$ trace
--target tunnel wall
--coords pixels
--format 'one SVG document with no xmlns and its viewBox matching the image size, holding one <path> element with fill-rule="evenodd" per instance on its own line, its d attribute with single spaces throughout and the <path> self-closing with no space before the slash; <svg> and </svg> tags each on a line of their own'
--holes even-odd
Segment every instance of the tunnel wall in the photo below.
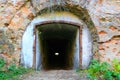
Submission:
<svg viewBox="0 0 120 80">
<path fill-rule="evenodd" d="M 42 43 L 38 44 L 41 46 L 39 47 L 35 47 L 38 48 L 41 52 L 38 53 L 41 54 L 42 57 L 39 59 L 42 59 L 37 62 L 37 63 L 41 63 L 41 62 L 43 63 L 37 67 L 38 70 L 39 68 L 39 66 L 42 66 L 42 68 L 39 69 L 43 69 L 61 69 L 59 68 L 64 69 L 75 69 L 79 68 L 79 30 L 80 26 L 75 25 L 66 23 L 61 21 L 62 22 L 52 22 L 39 25 L 36 26 L 36 30 L 39 31 L 39 38 L 36 38 L 37 40 L 40 39 L 38 40 Z M 56 52 L 60 54 L 57 56 L 54 55 Z M 36 42 L 36 46 L 38 43 L 39 42 Z M 60 13 L 63 14 L 65 13 Z M 37 55 L 36 58 L 38 57 Z M 65 20 L 65 17 L 64 18 Z"/>
<path fill-rule="evenodd" d="M 52 6 L 50 4 L 50 0 L 9 0 L 10 1 L 5 0 L 1 0 L 0 3 L 0 57 L 4 59 L 8 64 L 12 62 L 14 62 L 17 64 L 21 63 L 20 62 L 20 56 L 23 56 L 19 53 L 21 53 L 22 46 L 21 45 L 22 41 L 22 37 L 28 25 L 38 14 L 41 10 L 48 6 Z M 95 40 L 93 41 L 98 43 L 98 47 L 94 47 L 95 54 L 96 53 L 99 53 L 99 57 L 100 61 L 105 61 L 110 62 L 115 58 L 120 59 L 120 25 L 119 27 L 120 21 L 120 10 L 119 6 L 120 6 L 119 0 L 69 0 L 65 0 L 62 2 L 66 1 L 69 3 L 69 7 L 74 9 L 71 9 L 76 13 L 79 13 L 77 9 L 75 8 L 79 8 L 82 10 L 84 10 L 80 8 L 81 7 L 85 9 L 86 9 L 89 14 L 91 18 L 94 23 L 95 27 L 96 28 L 98 32 L 93 33 L 98 35 L 99 40 Z M 98 55 L 96 54 L 93 56 L 98 59 Z M 72 7 L 70 7 L 74 5 L 74 8 Z M 88 15 L 86 15 L 84 14 L 84 17 Z M 83 11 L 83 13 L 87 13 L 85 12 Z M 60 2 L 56 3 L 59 4 L 59 3 Z M 54 4 L 55 3 L 51 4 L 54 5 Z M 85 19 L 84 18 L 80 18 L 83 19 Z M 91 30 L 94 31 L 94 29 Z M 95 36 L 94 34 L 93 36 Z M 95 42 L 94 44 L 96 44 Z M 61 1 L 63 0 L 60 0 Z M 41 5 L 38 5 L 39 4 Z M 74 11 L 75 10 L 77 11 Z"/>
<path fill-rule="evenodd" d="M 80 53 L 79 55 L 80 49 L 79 41 L 80 37 L 80 33 L 79 35 L 80 31 L 81 30 L 78 30 L 75 43 L 76 47 L 75 45 L 74 55 L 73 58 L 74 56 L 73 64 L 73 66 L 74 64 L 73 69 L 75 69 L 79 67 L 79 61 L 80 57 L 79 59 Z"/>
<path fill-rule="evenodd" d="M 41 43 L 39 39 L 41 39 L 38 34 L 38 32 L 37 30 L 35 36 L 36 34 L 36 56 L 35 54 L 36 58 L 35 61 L 35 65 L 34 65 L 37 70 L 43 69 L 42 68 L 42 60 L 41 59 L 42 57 L 40 53 L 41 49 L 40 51 L 41 46 L 38 44 L 42 44 Z"/>
</svg>

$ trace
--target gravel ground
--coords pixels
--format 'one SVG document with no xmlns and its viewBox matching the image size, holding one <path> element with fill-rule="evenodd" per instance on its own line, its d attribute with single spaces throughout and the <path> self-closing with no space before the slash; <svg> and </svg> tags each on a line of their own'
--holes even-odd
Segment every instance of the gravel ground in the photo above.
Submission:
<svg viewBox="0 0 120 80">
<path fill-rule="evenodd" d="M 23 80 L 86 80 L 85 77 L 79 77 L 81 76 L 77 73 L 76 72 L 75 70 L 51 70 L 47 71 L 37 71 L 30 73 L 22 75 L 21 75 L 20 79 Z"/>
</svg>

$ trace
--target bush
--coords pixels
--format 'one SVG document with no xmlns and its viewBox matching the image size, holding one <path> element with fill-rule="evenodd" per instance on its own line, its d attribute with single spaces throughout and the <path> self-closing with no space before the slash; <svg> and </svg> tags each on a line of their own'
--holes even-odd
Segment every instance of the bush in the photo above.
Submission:
<svg viewBox="0 0 120 80">
<path fill-rule="evenodd" d="M 117 80 L 120 80 L 120 61 L 118 59 L 114 59 L 112 63 L 113 63 L 113 76 L 115 76 Z"/>
<path fill-rule="evenodd" d="M 19 66 L 17 68 L 16 64 L 13 63 L 13 64 L 8 65 L 8 67 L 5 67 L 5 61 L 2 59 L 0 59 L 0 80 L 9 80 L 16 76 L 24 73 L 28 71 L 29 70 L 25 68 L 21 66 Z M 4 68 L 6 69 L 3 69 Z"/>
<path fill-rule="evenodd" d="M 88 69 L 87 70 L 87 78 L 90 80 L 120 80 L 120 61 L 116 60 L 113 61 L 113 65 L 111 68 L 110 64 L 109 64 L 106 62 L 101 63 L 97 60 L 92 60 L 90 65 Z"/>
</svg>

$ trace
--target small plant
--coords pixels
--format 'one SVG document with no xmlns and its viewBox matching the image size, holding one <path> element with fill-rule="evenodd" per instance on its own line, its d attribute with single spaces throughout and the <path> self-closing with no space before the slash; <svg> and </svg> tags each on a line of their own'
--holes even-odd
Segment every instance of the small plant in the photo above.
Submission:
<svg viewBox="0 0 120 80">
<path fill-rule="evenodd" d="M 109 78 L 111 73 L 112 72 L 109 72 L 110 65 L 109 64 L 105 62 L 101 63 L 97 60 L 92 60 L 90 65 L 87 71 L 88 73 L 87 74 L 87 78 L 91 79 L 92 80 L 96 80 L 100 79 L 104 80 L 102 79 L 106 77 L 106 76 L 103 75 L 107 75 L 107 78 Z M 109 74 L 108 75 L 108 73 L 109 73 Z"/>
<path fill-rule="evenodd" d="M 120 61 L 117 59 L 115 59 L 112 61 L 113 65 L 114 71 L 119 72 L 120 72 Z"/>
<path fill-rule="evenodd" d="M 120 61 L 117 59 L 115 59 L 112 61 L 113 65 L 113 76 L 115 76 L 117 80 L 120 80 Z"/>
<path fill-rule="evenodd" d="M 15 76 L 23 74 L 29 70 L 21 66 L 16 66 L 16 64 L 11 64 L 7 66 L 9 67 L 5 67 L 5 61 L 2 59 L 0 59 L 0 80 L 11 80 L 9 79 L 13 80 L 11 79 L 15 77 Z M 4 68 L 6 69 L 3 69 Z"/>
<path fill-rule="evenodd" d="M 116 60 L 113 60 L 113 66 L 112 64 L 113 68 L 113 70 L 111 66 L 109 66 L 111 65 L 106 62 L 101 63 L 97 60 L 92 60 L 90 65 L 87 71 L 87 78 L 90 80 L 120 80 L 120 61 Z"/>
<path fill-rule="evenodd" d="M 18 66 L 18 68 L 15 64 L 11 64 L 8 68 L 8 72 L 9 71 L 13 73 L 13 75 L 17 75 L 22 74 L 28 71 L 27 70 L 27 69 L 21 66 Z"/>
<path fill-rule="evenodd" d="M 3 68 L 5 64 L 5 61 L 2 59 L 0 59 L 0 72 L 2 67 Z"/>
</svg>

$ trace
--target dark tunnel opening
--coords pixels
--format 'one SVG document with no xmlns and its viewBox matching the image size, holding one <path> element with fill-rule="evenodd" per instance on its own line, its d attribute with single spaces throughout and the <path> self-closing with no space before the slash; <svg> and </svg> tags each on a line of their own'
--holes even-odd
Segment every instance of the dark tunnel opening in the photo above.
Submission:
<svg viewBox="0 0 120 80">
<path fill-rule="evenodd" d="M 75 44 L 77 33 L 79 28 L 76 26 L 68 24 L 63 23 L 59 23 L 53 22 L 55 23 L 52 23 L 40 25 L 37 26 L 38 33 L 39 37 L 39 42 L 42 43 L 38 45 L 40 45 L 41 57 L 43 58 L 41 58 L 43 69 L 47 70 L 56 69 L 73 69 L 73 65 L 74 53 Z"/>
</svg>

